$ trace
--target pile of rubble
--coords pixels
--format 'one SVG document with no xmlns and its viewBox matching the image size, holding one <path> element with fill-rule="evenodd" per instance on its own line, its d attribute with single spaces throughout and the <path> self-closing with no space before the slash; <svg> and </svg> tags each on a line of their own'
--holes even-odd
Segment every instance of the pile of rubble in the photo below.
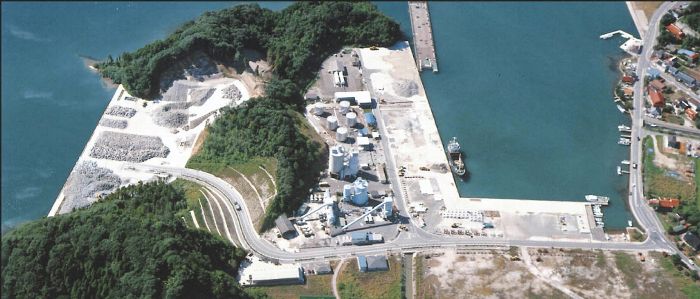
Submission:
<svg viewBox="0 0 700 299">
<path fill-rule="evenodd" d="M 168 147 L 164 145 L 160 137 L 138 135 L 134 134 L 130 134 L 108 131 L 103 131 L 96 141 L 90 152 L 90 157 L 101 159 L 106 159 L 120 161 L 125 161 L 139 163 L 155 157 L 167 157 L 170 151 Z"/>
</svg>

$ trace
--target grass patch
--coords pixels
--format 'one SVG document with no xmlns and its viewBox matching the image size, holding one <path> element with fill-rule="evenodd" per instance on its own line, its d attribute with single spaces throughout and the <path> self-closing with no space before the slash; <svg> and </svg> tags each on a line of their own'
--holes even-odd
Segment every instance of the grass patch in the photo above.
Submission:
<svg viewBox="0 0 700 299">
<path fill-rule="evenodd" d="M 700 298 L 700 286 L 689 276 L 688 271 L 684 268 L 680 270 L 674 266 L 670 256 L 664 257 L 659 255 L 654 258 L 660 259 L 661 267 L 665 273 L 669 278 L 675 287 L 681 291 L 685 295 L 689 298 Z"/>
<path fill-rule="evenodd" d="M 671 123 L 679 125 L 683 125 L 684 123 L 684 119 L 681 117 L 673 114 L 667 113 L 662 113 L 662 120 Z"/>
<path fill-rule="evenodd" d="M 645 185 L 645 191 L 648 198 L 663 197 L 667 197 L 678 198 L 682 200 L 697 200 L 696 188 L 695 184 L 676 179 L 666 174 L 666 170 L 659 167 L 654 164 L 654 151 L 653 140 L 649 137 L 645 137 L 643 153 L 644 157 L 644 166 L 643 173 Z"/>
<path fill-rule="evenodd" d="M 263 286 L 246 288 L 245 292 L 255 298 L 265 298 L 265 294 L 269 298 L 295 299 L 300 298 L 334 298 L 331 287 L 332 283 L 332 275 L 306 275 L 306 283 L 302 285 Z"/>
<path fill-rule="evenodd" d="M 388 260 L 389 264 L 389 271 L 363 273 L 358 270 L 356 262 L 352 261 L 345 264 L 338 278 L 338 288 L 340 296 L 344 299 L 359 298 L 402 298 L 401 284 L 402 268 L 400 257 L 390 256 Z"/>
<path fill-rule="evenodd" d="M 182 211 L 177 215 L 180 216 L 185 217 L 189 227 L 196 228 L 189 211 L 193 209 L 200 229 L 207 230 L 200 205 L 200 200 L 202 201 L 202 205 L 206 204 L 207 202 L 200 192 L 201 188 L 198 184 L 182 179 L 176 179 L 172 184 L 175 188 L 183 191 L 187 206 L 187 211 Z"/>
<path fill-rule="evenodd" d="M 626 253 L 622 252 L 616 252 L 614 255 L 615 259 L 615 263 L 618 269 L 623 275 L 623 279 L 629 288 L 633 290 L 637 288 L 637 281 L 640 277 L 643 270 L 641 264 L 632 256 Z"/>
</svg>

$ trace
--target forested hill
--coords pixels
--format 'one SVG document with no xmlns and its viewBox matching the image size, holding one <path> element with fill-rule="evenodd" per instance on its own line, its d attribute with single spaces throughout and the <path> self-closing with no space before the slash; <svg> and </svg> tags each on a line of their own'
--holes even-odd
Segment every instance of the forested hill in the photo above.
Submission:
<svg viewBox="0 0 700 299">
<path fill-rule="evenodd" d="M 187 228 L 175 214 L 186 207 L 182 192 L 165 183 L 151 183 L 135 185 L 120 189 L 90 207 L 67 214 L 35 221 L 19 227 L 2 236 L 2 298 L 240 298 L 246 296 L 239 288 L 234 278 L 239 262 L 245 256 L 244 252 L 205 232 Z"/>
<path fill-rule="evenodd" d="M 380 13 L 374 5 L 368 2 L 302 2 L 294 4 L 279 12 L 261 8 L 255 4 L 242 5 L 214 12 L 207 12 L 194 21 L 187 22 L 165 39 L 156 41 L 132 53 L 124 53 L 115 59 L 111 57 L 96 66 L 104 76 L 111 78 L 116 83 L 121 83 L 134 96 L 151 99 L 158 96 L 160 76 L 167 68 L 195 51 L 202 51 L 218 61 L 231 64 L 243 62 L 242 50 L 248 48 L 267 54 L 267 59 L 274 65 L 274 73 L 279 80 L 289 79 L 297 86 L 297 90 L 305 88 L 314 78 L 321 62 L 329 55 L 345 45 L 368 46 L 390 46 L 400 39 L 402 35 L 398 24 Z"/>
</svg>

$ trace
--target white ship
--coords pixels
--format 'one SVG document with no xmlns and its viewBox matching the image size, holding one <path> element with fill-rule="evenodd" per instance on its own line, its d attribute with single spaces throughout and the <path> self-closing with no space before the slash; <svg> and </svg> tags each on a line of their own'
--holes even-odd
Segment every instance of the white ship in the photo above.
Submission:
<svg viewBox="0 0 700 299">
<path fill-rule="evenodd" d="M 599 204 L 607 205 L 609 201 L 609 197 L 594 195 L 586 195 L 585 198 L 587 201 L 592 203 Z"/>
<path fill-rule="evenodd" d="M 618 142 L 618 144 L 623 145 L 630 145 L 631 142 L 630 139 L 624 138 L 620 138 Z"/>
<path fill-rule="evenodd" d="M 466 173 L 466 169 L 464 163 L 462 159 L 461 147 L 457 141 L 455 136 L 448 144 L 447 147 L 449 161 L 452 169 L 455 174 L 459 176 L 464 176 Z"/>
<path fill-rule="evenodd" d="M 623 125 L 618 125 L 618 127 L 617 127 L 619 131 L 630 131 L 631 129 L 630 127 Z"/>
</svg>

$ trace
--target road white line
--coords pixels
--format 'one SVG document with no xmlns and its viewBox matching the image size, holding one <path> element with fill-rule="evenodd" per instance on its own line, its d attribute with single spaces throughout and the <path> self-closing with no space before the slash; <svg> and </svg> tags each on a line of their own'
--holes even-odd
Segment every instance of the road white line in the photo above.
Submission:
<svg viewBox="0 0 700 299">
<path fill-rule="evenodd" d="M 198 198 L 199 206 L 200 204 L 200 209 L 202 216 L 204 220 L 205 225 L 208 231 L 211 232 L 211 230 L 207 220 L 203 206 L 201 202 L 201 198 Z"/>
<path fill-rule="evenodd" d="M 207 200 L 209 209 L 211 214 L 214 221 L 214 225 L 218 234 L 221 236 L 224 236 L 221 233 L 215 218 L 216 218 L 216 215 L 213 210 L 211 201 L 205 193 L 201 189 L 199 190 L 205 198 Z"/>
<path fill-rule="evenodd" d="M 194 210 L 191 210 L 189 211 L 194 224 L 197 229 L 201 228 L 200 227 L 195 215 Z"/>
<path fill-rule="evenodd" d="M 229 166 L 227 167 L 233 170 L 242 176 L 244 180 L 248 183 L 256 194 L 258 198 L 260 204 L 264 212 L 265 210 L 265 206 L 263 200 L 261 196 L 251 181 L 243 174 L 237 170 Z"/>
</svg>

